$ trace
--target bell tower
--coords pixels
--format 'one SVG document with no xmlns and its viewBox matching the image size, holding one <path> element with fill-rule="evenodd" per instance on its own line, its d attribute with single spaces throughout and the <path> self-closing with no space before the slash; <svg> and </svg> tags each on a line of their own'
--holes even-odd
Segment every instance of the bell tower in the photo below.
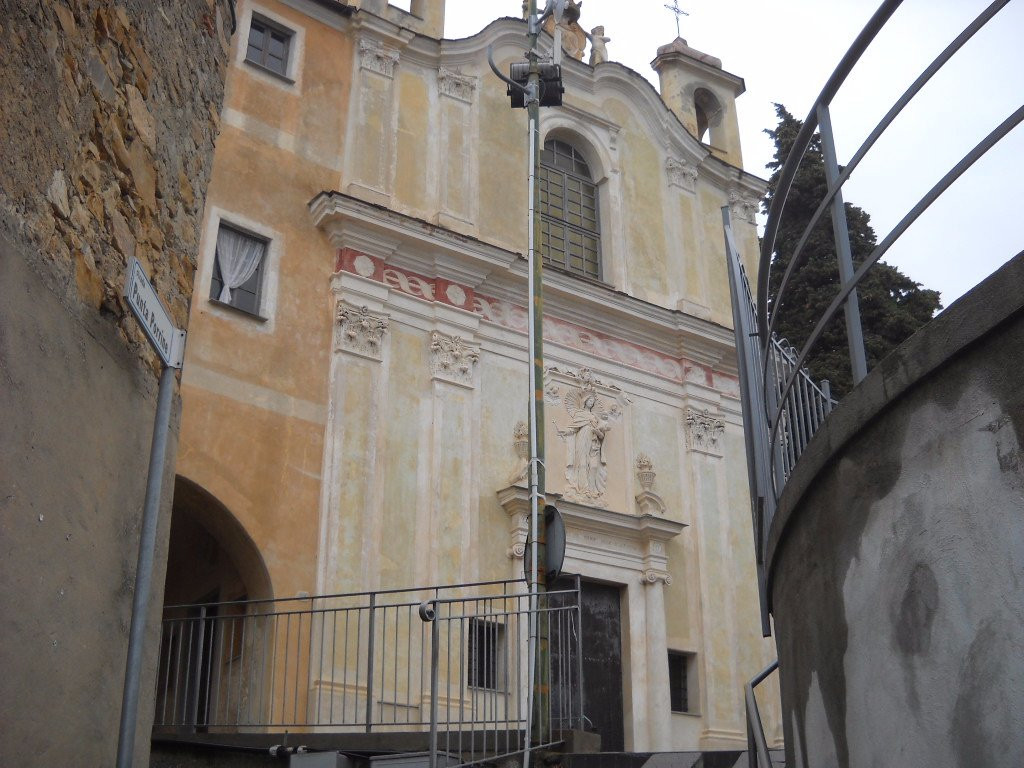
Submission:
<svg viewBox="0 0 1024 768">
<path fill-rule="evenodd" d="M 724 70 L 720 59 L 690 47 L 685 39 L 678 37 L 673 42 L 660 47 L 652 64 L 660 79 L 660 93 L 663 100 L 691 134 L 710 148 L 715 155 L 738 167 L 742 167 L 739 133 L 735 99 L 746 90 L 743 79 Z"/>
<path fill-rule="evenodd" d="M 398 25 L 430 38 L 441 39 L 443 35 L 446 1 L 442 0 L 405 0 L 405 2 L 388 2 L 388 0 L 363 0 L 357 4 L 361 9 L 385 18 Z"/>
</svg>

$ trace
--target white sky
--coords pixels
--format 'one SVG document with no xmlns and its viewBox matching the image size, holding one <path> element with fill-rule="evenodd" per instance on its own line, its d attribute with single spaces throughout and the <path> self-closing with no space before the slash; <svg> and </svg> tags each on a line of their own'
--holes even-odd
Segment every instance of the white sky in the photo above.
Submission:
<svg viewBox="0 0 1024 768">
<path fill-rule="evenodd" d="M 844 188 L 845 200 L 866 209 L 880 241 L 929 188 L 973 146 L 1024 102 L 1024 0 L 1013 0 L 946 65 L 875 146 Z M 774 147 L 762 130 L 776 125 L 773 102 L 780 102 L 802 120 L 836 64 L 878 5 L 875 0 L 680 0 L 680 6 L 691 14 L 680 19 L 681 33 L 692 47 L 721 58 L 725 69 L 744 78 L 748 91 L 737 100 L 746 171 L 765 178 Z M 1024 248 L 1024 185 L 1019 181 L 1024 163 L 1024 126 L 1018 126 L 926 212 L 885 257 L 925 287 L 939 290 L 946 306 Z M 895 100 L 940 51 L 987 5 L 987 0 L 906 0 L 863 58 L 831 108 L 841 164 L 848 159 Z M 657 48 L 675 38 L 674 14 L 663 7 L 667 0 L 583 0 L 582 26 L 605 25 L 610 59 L 630 67 L 657 85 L 657 76 L 650 67 Z M 521 15 L 521 0 L 447 0 L 445 37 L 471 36 L 496 17 Z"/>
</svg>

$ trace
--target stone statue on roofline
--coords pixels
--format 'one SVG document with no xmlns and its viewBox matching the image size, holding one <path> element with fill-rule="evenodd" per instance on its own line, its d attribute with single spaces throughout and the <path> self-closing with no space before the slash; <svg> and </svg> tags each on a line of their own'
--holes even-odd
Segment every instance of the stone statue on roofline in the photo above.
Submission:
<svg viewBox="0 0 1024 768">
<path fill-rule="evenodd" d="M 589 63 L 592 66 L 608 61 L 608 57 L 606 43 L 611 41 L 611 38 L 604 35 L 605 30 L 604 26 L 594 26 L 591 33 L 584 33 L 591 43 L 591 53 Z"/>
<path fill-rule="evenodd" d="M 560 46 L 564 53 L 578 60 L 582 59 L 588 36 L 584 29 L 578 23 L 581 11 L 582 3 L 574 0 L 548 0 L 543 13 L 539 16 L 543 28 Z"/>
</svg>

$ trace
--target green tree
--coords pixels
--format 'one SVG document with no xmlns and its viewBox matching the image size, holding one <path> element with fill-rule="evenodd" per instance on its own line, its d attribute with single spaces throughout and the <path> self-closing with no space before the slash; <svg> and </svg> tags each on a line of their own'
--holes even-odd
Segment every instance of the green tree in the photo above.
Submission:
<svg viewBox="0 0 1024 768">
<path fill-rule="evenodd" d="M 783 274 L 803 231 L 827 190 L 820 136 L 816 132 L 792 184 L 776 239 L 769 283 L 770 312 L 778 312 L 775 332 L 799 349 L 839 290 L 840 283 L 831 220 L 826 211 L 804 245 L 806 260 L 790 280 L 781 304 L 773 303 Z M 891 265 L 880 260 L 868 273 L 858 288 L 860 311 L 869 370 L 892 350 L 932 318 L 941 307 L 939 292 L 922 287 Z M 841 395 L 850 389 L 852 382 L 843 311 L 841 310 L 823 334 L 807 362 L 814 379 L 829 379 L 834 394 Z M 779 123 L 775 129 L 765 131 L 775 142 L 774 161 L 767 166 L 772 171 L 764 204 L 765 212 L 771 204 L 782 168 L 803 125 L 780 104 L 775 104 Z M 868 215 L 862 208 L 846 203 L 845 207 L 855 270 L 878 244 Z"/>
</svg>

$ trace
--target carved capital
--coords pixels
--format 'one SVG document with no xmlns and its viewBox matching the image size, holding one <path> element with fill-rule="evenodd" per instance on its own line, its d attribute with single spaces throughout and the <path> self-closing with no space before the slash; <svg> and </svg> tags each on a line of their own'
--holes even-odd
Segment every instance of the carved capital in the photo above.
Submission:
<svg viewBox="0 0 1024 768">
<path fill-rule="evenodd" d="M 671 585 L 673 580 L 671 575 L 667 572 L 659 569 L 650 568 L 643 570 L 640 576 L 641 583 L 649 584 L 654 584 L 661 582 L 667 585 Z"/>
<path fill-rule="evenodd" d="M 737 189 L 731 189 L 728 196 L 731 214 L 738 219 L 752 224 L 756 224 L 756 215 L 760 208 L 760 200 L 754 197 L 742 195 Z"/>
<path fill-rule="evenodd" d="M 398 51 L 384 46 L 377 41 L 362 39 L 359 43 L 359 55 L 360 67 L 377 73 L 389 78 L 393 78 L 395 66 L 399 59 Z"/>
<path fill-rule="evenodd" d="M 720 439 L 724 432 L 725 426 L 721 419 L 711 415 L 707 409 L 700 411 L 687 407 L 684 423 L 686 427 L 687 443 L 690 450 L 717 456 L 721 456 Z"/>
<path fill-rule="evenodd" d="M 471 388 L 474 381 L 474 369 L 479 359 L 479 351 L 457 336 L 447 336 L 435 330 L 431 335 L 430 350 L 431 354 L 430 363 L 432 378 Z"/>
<path fill-rule="evenodd" d="M 457 69 L 448 69 L 441 66 L 438 71 L 438 89 L 440 94 L 468 103 L 472 103 L 477 85 L 477 78 L 463 73 Z"/>
<path fill-rule="evenodd" d="M 516 542 L 507 549 L 507 556 L 511 559 L 520 559 L 524 557 L 526 546 L 526 542 Z"/>
<path fill-rule="evenodd" d="M 670 186 L 674 186 L 689 192 L 694 192 L 696 187 L 696 183 L 699 173 L 697 167 L 685 160 L 672 157 L 669 157 L 666 162 L 666 170 Z"/>
<path fill-rule="evenodd" d="M 335 350 L 347 352 L 378 361 L 382 360 L 382 350 L 384 335 L 388 332 L 389 322 L 387 316 L 372 314 L 367 307 L 356 308 L 339 301 L 336 306 Z"/>
</svg>

